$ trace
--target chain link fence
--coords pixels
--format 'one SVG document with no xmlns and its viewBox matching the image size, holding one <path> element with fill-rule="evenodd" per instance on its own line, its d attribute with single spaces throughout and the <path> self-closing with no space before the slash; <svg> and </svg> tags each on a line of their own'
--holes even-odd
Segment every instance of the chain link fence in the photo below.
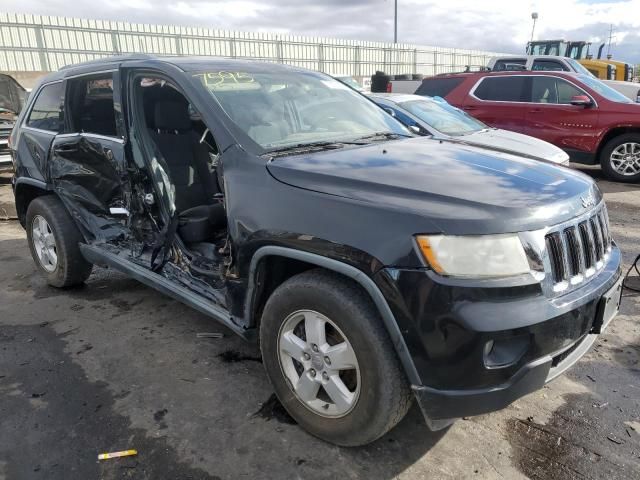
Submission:
<svg viewBox="0 0 640 480">
<path fill-rule="evenodd" d="M 486 65 L 490 57 L 499 54 L 490 52 L 400 44 L 308 37 L 252 32 L 242 32 L 194 27 L 140 24 L 61 17 L 0 13 L 0 71 L 27 72 L 40 72 L 57 70 L 62 66 L 117 54 L 144 53 L 163 55 L 196 55 L 217 56 L 283 63 L 339 75 L 349 75 L 359 78 L 367 77 L 379 70 L 389 74 L 432 74 L 463 70 L 468 66 L 476 68 Z"/>
</svg>

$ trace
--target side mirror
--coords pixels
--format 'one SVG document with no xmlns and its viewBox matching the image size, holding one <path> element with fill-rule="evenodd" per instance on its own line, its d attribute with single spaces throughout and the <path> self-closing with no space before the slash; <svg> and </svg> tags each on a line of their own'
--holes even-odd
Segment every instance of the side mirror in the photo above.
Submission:
<svg viewBox="0 0 640 480">
<path fill-rule="evenodd" d="M 415 125 L 411 125 L 407 127 L 412 133 L 417 134 L 421 134 L 421 131 L 419 127 Z"/>
<path fill-rule="evenodd" d="M 384 110 L 393 117 L 397 116 L 396 115 L 394 110 L 388 107 L 383 107 Z"/>
<path fill-rule="evenodd" d="M 587 107 L 592 106 L 593 102 L 589 96 L 585 95 L 578 95 L 572 97 L 570 102 L 572 105 L 579 106 Z"/>
</svg>

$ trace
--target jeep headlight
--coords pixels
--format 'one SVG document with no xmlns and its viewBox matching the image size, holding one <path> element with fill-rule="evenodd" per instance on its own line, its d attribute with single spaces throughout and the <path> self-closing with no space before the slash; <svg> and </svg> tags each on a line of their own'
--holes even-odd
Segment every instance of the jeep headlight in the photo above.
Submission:
<svg viewBox="0 0 640 480">
<path fill-rule="evenodd" d="M 501 234 L 497 235 L 459 236 L 437 235 L 421 235 L 416 237 L 419 248 L 429 266 L 440 275 L 456 277 L 479 278 L 503 277 L 520 275 L 530 272 L 530 266 L 522 244 L 517 234 Z"/>
</svg>

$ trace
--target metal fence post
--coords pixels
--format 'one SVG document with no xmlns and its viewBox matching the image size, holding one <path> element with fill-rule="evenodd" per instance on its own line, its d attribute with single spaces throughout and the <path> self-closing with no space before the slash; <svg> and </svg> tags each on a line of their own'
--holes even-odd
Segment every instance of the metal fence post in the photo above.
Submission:
<svg viewBox="0 0 640 480">
<path fill-rule="evenodd" d="M 324 44 L 320 43 L 317 45 L 318 65 L 318 71 L 322 72 L 326 71 L 324 69 L 324 50 L 323 45 Z"/>
<path fill-rule="evenodd" d="M 353 73 L 355 77 L 360 77 L 361 75 L 360 54 L 360 46 L 356 45 L 354 49 L 354 64 Z"/>
<path fill-rule="evenodd" d="M 236 38 L 232 37 L 230 38 L 229 39 L 229 49 L 230 57 L 232 58 L 236 58 L 235 47 L 235 39 Z"/>
<path fill-rule="evenodd" d="M 113 52 L 116 54 L 120 54 L 121 52 L 118 31 L 113 31 L 112 33 L 111 31 L 111 36 Z"/>
<path fill-rule="evenodd" d="M 40 24 L 34 27 L 35 33 L 36 43 L 38 50 L 40 65 L 42 71 L 49 71 L 49 66 L 47 50 L 44 39 L 43 32 L 43 28 Z"/>
</svg>

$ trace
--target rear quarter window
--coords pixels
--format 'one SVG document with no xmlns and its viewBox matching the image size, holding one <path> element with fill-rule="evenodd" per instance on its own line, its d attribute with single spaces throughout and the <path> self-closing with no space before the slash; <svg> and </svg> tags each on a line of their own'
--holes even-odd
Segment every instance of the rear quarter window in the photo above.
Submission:
<svg viewBox="0 0 640 480">
<path fill-rule="evenodd" d="M 553 60 L 535 60 L 532 67 L 532 71 L 570 71 L 563 64 L 557 61 Z"/>
<path fill-rule="evenodd" d="M 526 59 L 505 59 L 501 60 L 497 60 L 493 68 L 494 71 L 504 71 L 515 70 L 514 66 L 519 66 L 523 67 L 526 66 Z"/>
<path fill-rule="evenodd" d="M 26 125 L 30 127 L 53 132 L 60 133 L 63 123 L 63 96 L 64 86 L 63 82 L 59 82 L 43 87 L 40 91 L 27 118 Z"/>
<path fill-rule="evenodd" d="M 424 79 L 422 83 L 414 93 L 418 95 L 435 97 L 436 96 L 445 97 L 463 82 L 465 78 L 459 77 L 455 77 L 451 78 L 432 78 Z"/>
<path fill-rule="evenodd" d="M 481 100 L 490 101 L 521 102 L 527 100 L 526 89 L 527 77 L 523 76 L 514 76 L 508 77 L 487 77 L 483 78 L 472 94 Z"/>
</svg>

